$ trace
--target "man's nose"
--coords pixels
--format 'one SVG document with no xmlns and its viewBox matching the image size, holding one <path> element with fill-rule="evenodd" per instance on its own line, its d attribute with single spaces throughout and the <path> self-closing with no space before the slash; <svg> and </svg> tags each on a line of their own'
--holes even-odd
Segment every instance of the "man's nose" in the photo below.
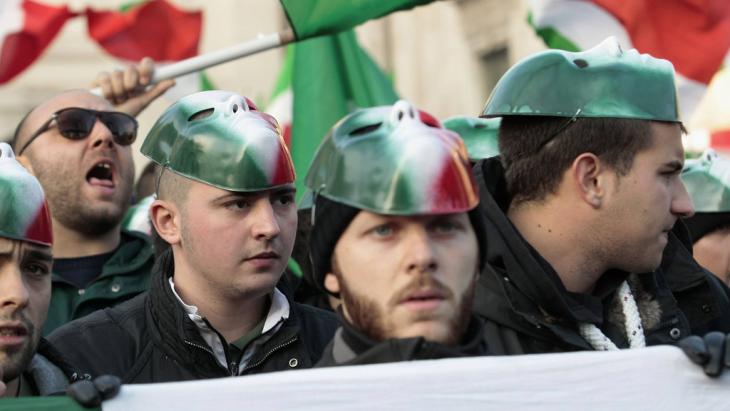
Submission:
<svg viewBox="0 0 730 411">
<path fill-rule="evenodd" d="M 404 239 L 406 246 L 406 251 L 405 260 L 408 273 L 409 272 L 417 273 L 429 271 L 435 271 L 438 266 L 433 242 L 428 232 L 425 227 L 419 227 L 408 230 Z"/>
<path fill-rule="evenodd" d="M 113 134 L 106 125 L 97 118 L 93 127 L 90 133 L 89 143 L 92 148 L 97 149 L 114 148 L 114 143 Z"/>
<path fill-rule="evenodd" d="M 0 265 L 0 311 L 5 312 L 13 312 L 27 306 L 29 299 L 29 293 L 21 271 L 17 265 L 11 262 Z"/>
<path fill-rule="evenodd" d="M 676 188 L 674 199 L 673 197 L 671 207 L 671 212 L 679 217 L 687 218 L 693 216 L 695 212 L 693 202 L 683 182 L 679 178 L 677 190 Z"/>
<path fill-rule="evenodd" d="M 252 228 L 254 238 L 261 239 L 270 240 L 278 236 L 281 231 L 281 229 L 274 210 L 268 198 L 261 198 L 255 202 L 253 212 L 248 217 L 255 219 Z"/>
</svg>

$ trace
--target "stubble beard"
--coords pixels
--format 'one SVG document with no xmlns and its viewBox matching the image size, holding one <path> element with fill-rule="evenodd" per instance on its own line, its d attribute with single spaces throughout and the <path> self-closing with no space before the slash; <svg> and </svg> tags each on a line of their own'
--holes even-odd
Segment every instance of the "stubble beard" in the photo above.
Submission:
<svg viewBox="0 0 730 411">
<path fill-rule="evenodd" d="M 337 267 L 333 267 L 333 272 L 337 278 L 340 286 L 340 294 L 342 302 L 350 318 L 349 319 L 354 327 L 374 341 L 380 342 L 390 338 L 394 338 L 396 330 L 386 319 L 388 314 L 383 312 L 373 300 L 353 292 L 344 279 Z M 455 314 L 449 320 L 448 327 L 449 331 L 448 338 L 440 343 L 447 346 L 457 346 L 464 335 L 469 324 L 476 284 L 476 274 L 470 285 L 463 293 Z M 422 276 L 399 291 L 396 295 L 401 295 L 420 285 L 425 281 L 431 281 L 443 290 L 450 291 L 431 277 Z"/>
<path fill-rule="evenodd" d="M 0 364 L 3 370 L 3 382 L 8 383 L 19 377 L 25 370 L 35 354 L 39 339 L 36 329 L 33 323 L 24 316 L 21 316 L 20 320 L 25 326 L 27 330 L 27 341 L 25 346 L 19 351 L 11 353 L 4 353 L 6 357 Z M 17 319 L 6 316 L 2 316 L 0 320 L 5 321 L 16 321 Z"/>
<path fill-rule="evenodd" d="M 41 183 L 46 195 L 53 218 L 65 227 L 89 237 L 96 237 L 107 233 L 117 228 L 129 207 L 131 202 L 131 195 L 132 183 L 129 177 L 122 174 L 117 190 L 120 190 L 120 201 L 113 207 L 94 208 L 89 204 L 89 200 L 83 198 L 81 189 L 78 185 L 78 181 L 71 172 L 65 169 L 54 170 L 37 161 L 33 165 L 34 173 Z"/>
</svg>

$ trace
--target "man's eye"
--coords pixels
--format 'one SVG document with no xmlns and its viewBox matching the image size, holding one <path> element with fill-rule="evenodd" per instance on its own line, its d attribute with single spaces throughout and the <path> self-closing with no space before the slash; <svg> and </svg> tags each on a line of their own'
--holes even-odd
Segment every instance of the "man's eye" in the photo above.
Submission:
<svg viewBox="0 0 730 411">
<path fill-rule="evenodd" d="M 288 194 L 284 195 L 280 195 L 276 200 L 279 204 L 284 205 L 289 205 L 295 202 L 295 198 L 294 195 Z"/>
<path fill-rule="evenodd" d="M 44 276 L 50 273 L 50 269 L 46 265 L 34 263 L 29 263 L 25 265 L 25 271 L 36 276 Z"/>
<path fill-rule="evenodd" d="M 392 235 L 394 231 L 392 227 L 387 225 L 382 225 L 374 228 L 372 231 L 375 235 L 382 237 L 384 237 Z"/>
<path fill-rule="evenodd" d="M 244 209 L 249 207 L 250 205 L 248 201 L 240 199 L 241 200 L 236 200 L 228 203 L 225 207 L 232 209 Z"/>
</svg>

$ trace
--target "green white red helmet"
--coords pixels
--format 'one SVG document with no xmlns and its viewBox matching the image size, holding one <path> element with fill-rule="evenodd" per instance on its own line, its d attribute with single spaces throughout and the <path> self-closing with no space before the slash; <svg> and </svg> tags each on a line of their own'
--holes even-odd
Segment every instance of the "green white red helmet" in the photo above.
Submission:
<svg viewBox="0 0 730 411">
<path fill-rule="evenodd" d="M 258 191 L 292 183 L 295 179 L 294 167 L 277 122 L 272 116 L 259 111 L 250 99 L 228 91 L 215 90 L 200 92 L 184 97 L 167 109 L 151 129 L 141 148 L 143 154 L 161 166 L 185 177 L 226 190 L 243 192 Z"/>
<path fill-rule="evenodd" d="M 45 246 L 53 246 L 51 219 L 43 189 L 37 179 L 26 170 L 16 159 L 11 147 L 5 143 L 0 143 L 0 236 L 16 240 L 26 241 Z"/>
<path fill-rule="evenodd" d="M 409 215 L 442 214 L 464 212 L 475 208 L 478 203 L 477 190 L 464 144 L 457 134 L 445 129 L 431 116 L 417 110 L 408 102 L 400 101 L 392 106 L 384 106 L 359 110 L 349 115 L 336 124 L 320 146 L 309 170 L 305 183 L 316 194 L 353 207 L 383 214 Z"/>
<path fill-rule="evenodd" d="M 671 122 L 679 122 L 674 69 L 669 61 L 638 53 L 635 49 L 624 51 L 615 37 L 609 37 L 594 48 L 581 52 L 570 52 L 559 50 L 549 50 L 532 55 L 514 65 L 504 74 L 495 87 L 482 113 L 482 117 L 519 116 L 548 116 L 586 118 L 622 118 Z"/>
<path fill-rule="evenodd" d="M 499 155 L 498 135 L 501 118 L 493 118 L 489 119 L 467 116 L 456 116 L 443 121 L 443 127 L 460 135 L 466 146 L 469 158 L 474 161 L 492 157 Z"/>
</svg>

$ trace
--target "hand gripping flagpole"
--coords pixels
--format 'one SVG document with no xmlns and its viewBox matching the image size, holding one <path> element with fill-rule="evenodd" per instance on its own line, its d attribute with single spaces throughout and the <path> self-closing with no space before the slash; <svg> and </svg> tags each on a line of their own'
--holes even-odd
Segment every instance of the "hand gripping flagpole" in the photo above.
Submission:
<svg viewBox="0 0 730 411">
<path fill-rule="evenodd" d="M 260 35 L 255 39 L 226 48 L 187 59 L 162 67 L 156 68 L 150 83 L 154 84 L 165 80 L 175 78 L 247 56 L 255 54 L 288 44 L 296 40 L 293 30 L 290 28 L 279 32 L 270 34 Z M 98 95 L 102 95 L 101 87 L 97 87 L 89 91 L 94 94 Z"/>
</svg>

